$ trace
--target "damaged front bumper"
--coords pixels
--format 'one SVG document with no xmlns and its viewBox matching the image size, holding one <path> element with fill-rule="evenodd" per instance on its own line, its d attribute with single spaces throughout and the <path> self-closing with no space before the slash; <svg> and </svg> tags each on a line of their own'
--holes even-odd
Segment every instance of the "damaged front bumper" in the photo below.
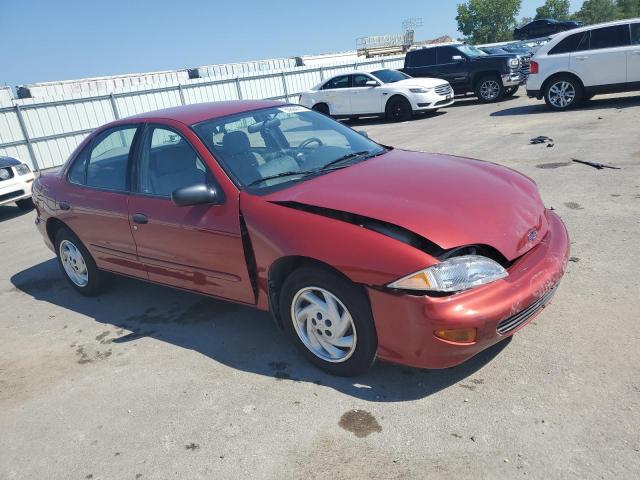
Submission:
<svg viewBox="0 0 640 480">
<path fill-rule="evenodd" d="M 566 228 L 558 216 L 551 211 L 546 211 L 549 229 L 541 242 L 511 265 L 508 277 L 487 285 L 446 297 L 414 296 L 372 288 L 368 290 L 378 337 L 378 357 L 383 360 L 421 368 L 445 368 L 457 365 L 521 329 L 540 313 L 550 300 L 565 270 L 569 255 L 569 240 Z M 472 343 L 454 343 L 436 337 L 433 333 L 439 330 L 450 330 L 475 328 L 477 332 L 476 340 Z"/>
</svg>

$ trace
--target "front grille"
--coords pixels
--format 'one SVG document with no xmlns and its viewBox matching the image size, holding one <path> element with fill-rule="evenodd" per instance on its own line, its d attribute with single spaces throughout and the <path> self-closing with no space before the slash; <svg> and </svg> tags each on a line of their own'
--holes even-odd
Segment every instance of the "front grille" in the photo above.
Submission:
<svg viewBox="0 0 640 480">
<path fill-rule="evenodd" d="M 447 83 L 448 84 L 443 84 L 439 85 L 434 88 L 435 93 L 436 93 L 443 96 L 454 93 L 453 92 L 451 86 Z"/>
<path fill-rule="evenodd" d="M 521 64 L 520 73 L 525 76 L 529 76 L 530 72 L 530 57 L 522 57 L 521 60 Z"/>
<path fill-rule="evenodd" d="M 3 167 L 5 168 L 0 168 L 1 171 L 6 172 L 6 174 L 4 175 L 0 175 L 0 181 L 7 180 L 14 177 L 14 174 L 12 168 L 8 167 Z M 7 175 L 8 173 L 8 177 L 6 178 L 2 178 Z"/>
<path fill-rule="evenodd" d="M 22 196 L 25 194 L 24 190 L 20 190 L 12 192 L 2 195 L 0 195 L 0 201 L 3 201 Z"/>
<path fill-rule="evenodd" d="M 542 309 L 546 306 L 557 289 L 557 285 L 556 285 L 537 300 L 520 312 L 500 322 L 496 329 L 498 334 L 502 335 L 506 334 L 515 329 L 530 319 Z"/>
</svg>

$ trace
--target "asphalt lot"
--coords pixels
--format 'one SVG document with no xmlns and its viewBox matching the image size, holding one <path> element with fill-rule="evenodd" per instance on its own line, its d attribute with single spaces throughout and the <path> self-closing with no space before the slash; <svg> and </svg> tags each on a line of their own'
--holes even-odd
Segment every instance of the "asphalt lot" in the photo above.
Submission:
<svg viewBox="0 0 640 480">
<path fill-rule="evenodd" d="M 572 237 L 572 262 L 551 306 L 510 342 L 498 346 L 461 366 L 444 371 L 423 371 L 378 363 L 367 376 L 355 379 L 332 378 L 309 366 L 264 313 L 128 279 L 119 279 L 110 292 L 96 299 L 84 299 L 67 286 L 33 224 L 35 213 L 24 214 L 12 207 L 0 207 L 0 244 L 3 252 L 0 270 L 0 479 L 48 479 L 379 478 L 638 478 L 640 467 L 640 377 L 638 260 L 640 253 L 640 96 L 597 97 L 581 110 L 560 113 L 548 112 L 541 103 L 521 96 L 495 105 L 483 105 L 466 98 L 439 114 L 398 125 L 369 119 L 350 123 L 379 142 L 403 148 L 482 158 L 512 167 L 536 179 L 546 204 L 563 216 Z M 599 170 L 571 162 L 571 158 L 612 164 L 622 170 Z M 529 139 L 542 134 L 554 138 L 554 147 L 529 144 Z"/>
</svg>

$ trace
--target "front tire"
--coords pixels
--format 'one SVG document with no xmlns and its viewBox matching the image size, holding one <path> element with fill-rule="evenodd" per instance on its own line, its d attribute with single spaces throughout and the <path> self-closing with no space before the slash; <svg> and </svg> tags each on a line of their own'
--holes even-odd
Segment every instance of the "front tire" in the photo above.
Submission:
<svg viewBox="0 0 640 480">
<path fill-rule="evenodd" d="M 75 234 L 68 229 L 63 227 L 56 232 L 55 241 L 55 247 L 59 266 L 64 276 L 72 287 L 81 294 L 87 296 L 93 296 L 97 295 L 103 291 L 106 285 L 106 274 L 98 269 L 93 258 L 86 248 Z"/>
<path fill-rule="evenodd" d="M 503 98 L 505 90 L 501 80 L 496 76 L 487 76 L 480 78 L 476 85 L 475 94 L 480 101 L 484 103 L 491 103 L 496 102 Z"/>
<path fill-rule="evenodd" d="M 315 105 L 312 107 L 312 110 L 323 114 L 327 116 L 330 116 L 330 110 L 328 105 L 324 103 L 320 103 Z"/>
<path fill-rule="evenodd" d="M 412 106 L 406 98 L 400 96 L 396 96 L 391 98 L 388 102 L 386 108 L 386 117 L 389 121 L 396 122 L 407 121 L 411 119 L 413 113 Z"/>
<path fill-rule="evenodd" d="M 546 87 L 544 93 L 545 102 L 550 109 L 561 111 L 573 108 L 579 104 L 583 98 L 583 87 L 574 77 L 562 75 L 555 78 L 550 81 Z"/>
<path fill-rule="evenodd" d="M 18 208 L 24 211 L 29 211 L 35 208 L 34 202 L 33 202 L 32 198 L 27 198 L 20 200 L 16 201 L 16 206 L 17 204 Z"/>
<path fill-rule="evenodd" d="M 359 376 L 369 370 L 375 359 L 377 348 L 377 337 L 369 302 L 365 294 L 360 288 L 343 277 L 327 269 L 316 267 L 308 267 L 294 271 L 285 281 L 280 294 L 280 311 L 285 329 L 293 341 L 309 361 L 321 369 L 331 374 L 341 376 Z"/>
</svg>

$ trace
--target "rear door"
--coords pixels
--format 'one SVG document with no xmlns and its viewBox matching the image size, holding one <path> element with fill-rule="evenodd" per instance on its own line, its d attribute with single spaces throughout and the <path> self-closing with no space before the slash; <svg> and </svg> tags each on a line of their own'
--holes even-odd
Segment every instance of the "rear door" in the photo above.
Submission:
<svg viewBox="0 0 640 480">
<path fill-rule="evenodd" d="M 351 75 L 342 75 L 333 78 L 323 85 L 322 89 L 325 99 L 329 106 L 331 115 L 346 115 L 351 114 L 351 101 L 350 99 Z"/>
<path fill-rule="evenodd" d="M 101 132 L 76 157 L 68 171 L 66 185 L 60 192 L 57 201 L 61 212 L 60 217 L 82 241 L 91 253 L 99 268 L 129 275 L 145 278 L 146 272 L 138 260 L 128 217 L 129 186 L 128 177 L 130 162 L 138 139 L 139 124 L 129 124 L 115 127 Z"/>
<path fill-rule="evenodd" d="M 356 114 L 376 113 L 380 113 L 384 111 L 383 104 L 383 94 L 380 88 L 380 82 L 369 75 L 361 74 L 356 74 L 352 76 L 351 101 L 351 111 Z M 370 86 L 365 84 L 369 81 L 375 81 L 379 86 Z"/>
<path fill-rule="evenodd" d="M 413 51 L 407 54 L 407 61 L 404 70 L 405 73 L 413 77 L 438 77 L 436 65 L 436 52 L 437 48 L 426 48 Z"/>
<path fill-rule="evenodd" d="M 597 28 L 590 31 L 589 41 L 587 50 L 581 46 L 578 51 L 571 54 L 570 67 L 582 80 L 585 86 L 607 86 L 626 83 L 627 79 L 627 55 L 630 48 L 630 32 L 628 24 Z"/>
<path fill-rule="evenodd" d="M 241 234 L 237 193 L 227 192 L 225 204 L 178 207 L 171 201 L 171 193 L 179 188 L 202 183 L 208 183 L 220 187 L 206 161 L 215 161 L 193 133 L 177 122 L 167 121 L 167 124 L 148 124 L 141 138 L 139 153 L 136 158 L 133 190 L 129 205 L 129 214 L 140 260 L 147 270 L 149 279 L 156 282 L 245 303 L 255 303 L 255 297 L 248 272 Z"/>
<path fill-rule="evenodd" d="M 631 47 L 628 52 L 627 65 L 627 81 L 631 83 L 640 83 L 640 23 L 633 23 L 631 26 Z M 638 85 L 639 89 L 640 85 Z"/>
</svg>

